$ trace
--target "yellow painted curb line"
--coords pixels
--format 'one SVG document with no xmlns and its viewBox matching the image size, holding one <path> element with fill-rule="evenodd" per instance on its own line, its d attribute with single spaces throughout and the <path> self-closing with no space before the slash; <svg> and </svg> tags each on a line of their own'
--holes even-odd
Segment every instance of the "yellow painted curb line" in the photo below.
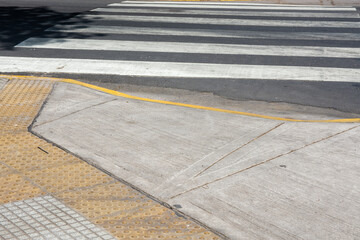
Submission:
<svg viewBox="0 0 360 240">
<path fill-rule="evenodd" d="M 10 75 L 0 75 L 0 77 L 10 78 L 16 78 L 34 80 L 38 79 L 43 80 L 52 80 L 57 81 L 74 84 L 86 87 L 92 89 L 107 93 L 112 95 L 122 97 L 124 98 L 137 100 L 156 103 L 177 106 L 185 107 L 189 108 L 220 112 L 233 114 L 254 117 L 265 119 L 275 120 L 282 121 L 295 122 L 332 123 L 360 123 L 360 118 L 330 119 L 332 120 L 307 120 L 286 118 L 276 117 L 258 114 L 231 110 L 203 106 L 166 101 L 153 99 L 139 97 L 112 90 L 79 81 L 71 79 L 67 79 L 46 77 L 24 76 Z"/>
</svg>

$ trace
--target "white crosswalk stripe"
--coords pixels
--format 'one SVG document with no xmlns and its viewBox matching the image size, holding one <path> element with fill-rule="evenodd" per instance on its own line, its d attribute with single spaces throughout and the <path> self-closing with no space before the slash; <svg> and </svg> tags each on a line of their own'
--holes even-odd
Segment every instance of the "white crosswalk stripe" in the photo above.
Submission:
<svg viewBox="0 0 360 240">
<path fill-rule="evenodd" d="M 154 27 L 150 28 L 118 26 L 109 26 L 105 27 L 101 26 L 88 26 L 85 28 L 79 24 L 56 26 L 49 29 L 51 31 L 56 31 L 78 33 L 88 33 L 111 34 L 126 34 L 149 35 L 185 36 L 214 37 L 240 38 L 271 39 L 282 39 L 305 40 L 353 40 L 358 41 L 360 38 L 360 33 L 320 33 L 313 32 L 309 33 L 305 32 L 294 32 L 290 34 L 282 32 L 269 32 L 255 31 L 219 30 L 215 31 L 206 29 L 182 29 L 179 32 L 179 29 L 163 28 L 158 28 Z"/>
<path fill-rule="evenodd" d="M 234 55 L 242 55 L 240 54 L 255 55 L 284 56 L 301 56 L 350 58 L 356 58 L 360 56 L 360 48 L 346 48 L 324 47 L 309 47 L 307 46 L 294 48 L 290 46 L 273 46 L 257 45 L 249 47 L 248 45 L 232 44 L 191 43 L 167 42 L 161 42 L 141 41 L 96 40 L 92 39 L 70 39 L 64 38 L 59 41 L 57 39 L 37 38 L 32 38 L 18 45 L 19 47 L 34 48 L 72 49 L 91 50 L 103 50 L 126 51 L 160 52 L 187 53 L 227 54 Z"/>
<path fill-rule="evenodd" d="M 316 79 L 322 79 L 325 75 L 327 81 L 346 81 L 355 77 L 359 77 L 359 71 L 355 69 L 351 69 L 344 71 L 340 68 L 324 68 L 281 66 L 270 66 L 223 64 L 204 64 L 161 62 L 123 61 L 96 60 L 72 59 L 59 59 L 45 58 L 41 60 L 34 58 L 6 58 L 0 57 L 0 65 L 3 66 L 9 65 L 8 69 L 3 70 L 6 72 L 11 70 L 12 64 L 21 66 L 21 70 L 30 72 L 35 69 L 42 72 L 51 72 L 62 73 L 66 72 L 75 73 L 82 73 L 99 74 L 103 73 L 116 75 L 129 76 L 139 75 L 149 77 L 156 77 L 160 74 L 169 77 L 176 77 L 180 76 L 184 77 L 227 78 L 238 78 L 238 76 L 248 79 L 285 79 L 309 81 Z"/>
<path fill-rule="evenodd" d="M 261 14 L 261 16 L 289 17 L 310 17 L 314 18 L 335 17 L 348 18 L 357 17 L 358 15 L 356 11 L 350 10 L 352 11 L 340 12 L 317 12 L 315 15 L 314 12 L 308 12 L 300 11 L 302 12 L 276 11 L 271 12 L 267 11 L 256 11 L 257 14 Z M 254 16 L 254 12 L 248 11 L 220 11 L 216 9 L 210 9 L 206 8 L 206 10 L 200 8 L 195 10 L 185 9 L 180 10 L 182 11 L 172 11 L 171 14 L 175 16 L 178 15 L 190 14 L 193 15 L 209 15 L 211 14 L 219 16 Z M 91 12 L 104 13 L 119 13 L 117 14 L 126 13 L 162 13 L 166 12 L 162 9 L 152 9 L 154 8 L 146 9 L 142 9 L 120 8 L 98 8 L 91 11 Z"/>
<path fill-rule="evenodd" d="M 335 22 L 327 21 L 317 22 L 295 21 L 289 21 L 269 20 L 265 21 L 261 20 L 255 20 L 233 19 L 215 19 L 211 18 L 189 17 L 180 17 L 176 16 L 166 17 L 143 16 L 140 18 L 137 16 L 128 16 L 106 15 L 84 15 L 83 19 L 87 20 L 120 21 L 126 21 L 149 22 L 165 23 L 190 24 L 208 24 L 221 25 L 244 26 L 261 26 L 284 27 L 322 27 L 343 28 L 347 27 L 356 28 L 360 28 L 360 24 L 356 22 L 355 23 L 349 22 Z"/>
<path fill-rule="evenodd" d="M 207 4 L 206 8 L 225 9 L 235 9 L 248 10 L 252 9 L 261 10 L 306 10 L 329 11 L 356 11 L 355 8 L 344 8 L 333 7 L 329 8 L 324 7 L 304 6 L 306 7 L 300 6 L 296 7 L 296 9 L 292 6 L 287 6 L 261 5 L 253 4 L 255 5 L 243 4 L 234 4 L 229 6 L 228 4 L 219 4 L 213 5 Z M 160 2 L 154 3 L 150 2 L 146 3 L 133 2 L 125 2 L 121 3 L 117 3 L 111 4 L 108 6 L 119 7 L 155 7 L 160 8 L 158 7 L 168 8 L 189 7 L 189 3 L 166 3 L 164 4 Z M 205 4 L 196 3 L 192 3 L 190 8 L 203 8 Z"/>
<path fill-rule="evenodd" d="M 360 82 L 360 18 L 355 8 L 344 7 L 301 6 L 248 3 L 196 2 L 163 2 L 125 1 L 121 3 L 111 4 L 104 8 L 98 8 L 50 28 L 41 36 L 31 38 L 16 46 L 19 52 L 24 52 L 24 56 L 0 56 L 0 72 L 43 72 L 85 74 L 109 74 L 123 76 L 154 77 L 252 79 L 276 80 Z M 37 57 L 31 56 L 30 50 L 35 51 Z"/>
</svg>

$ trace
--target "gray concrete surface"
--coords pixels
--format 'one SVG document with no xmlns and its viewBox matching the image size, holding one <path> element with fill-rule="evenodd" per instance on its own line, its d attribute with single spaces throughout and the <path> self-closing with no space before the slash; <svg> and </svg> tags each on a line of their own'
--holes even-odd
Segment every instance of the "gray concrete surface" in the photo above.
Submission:
<svg viewBox="0 0 360 240">
<path fill-rule="evenodd" d="M 74 85 L 59 82 L 34 125 L 32 131 L 112 173 L 148 193 L 233 239 L 360 239 L 360 167 L 359 160 L 360 124 L 330 123 L 297 123 L 276 121 L 195 109 L 165 105 L 120 98 Z M 137 92 L 138 95 L 155 97 L 159 99 L 206 103 L 213 106 L 241 110 L 243 103 L 230 105 L 229 100 L 219 101 L 219 97 L 195 94 L 199 97 L 192 98 L 190 92 L 178 92 L 176 96 L 169 94 L 153 91 L 146 93 Z M 310 118 L 333 118 L 344 113 L 323 110 L 319 115 L 314 107 L 308 111 L 306 107 L 300 107 L 292 116 Z M 274 106 L 267 112 L 281 115 L 281 109 Z M 288 105 L 286 110 L 295 109 L 296 105 Z M 249 103 L 254 104 L 260 107 L 261 103 Z M 289 112 L 284 116 L 291 116 Z"/>
<path fill-rule="evenodd" d="M 2 79 L 0 77 L 0 89 L 2 89 L 5 85 L 7 81 L 8 80 Z"/>
</svg>

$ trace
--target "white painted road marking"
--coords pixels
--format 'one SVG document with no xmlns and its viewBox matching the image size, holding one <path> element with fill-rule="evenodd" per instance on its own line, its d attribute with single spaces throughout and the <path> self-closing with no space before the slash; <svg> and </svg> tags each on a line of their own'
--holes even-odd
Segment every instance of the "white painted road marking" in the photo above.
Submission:
<svg viewBox="0 0 360 240">
<path fill-rule="evenodd" d="M 206 1 L 199 3 L 200 2 L 196 2 L 188 1 L 190 2 L 182 1 L 184 2 L 164 1 L 155 2 L 143 1 L 122 1 L 122 3 L 126 4 L 130 3 L 135 4 L 158 4 L 185 5 L 201 5 L 205 7 L 207 6 L 205 5 L 226 5 L 253 6 L 266 6 L 285 7 L 289 7 L 296 8 L 300 6 L 302 7 L 313 8 L 334 8 L 333 6 L 319 5 L 304 5 L 284 4 L 280 4 L 260 3 L 240 2 L 233 2 L 229 1 L 225 2 L 204 2 Z M 337 7 L 339 8 L 343 8 L 343 7 Z M 344 8 L 348 8 L 349 7 L 345 7 Z"/>
<path fill-rule="evenodd" d="M 205 3 L 130 2 L 111 4 L 104 8 L 94 9 L 91 13 L 83 14 L 48 29 L 42 37 L 31 38 L 16 46 L 19 51 L 24 53 L 23 57 L 0 57 L 0 72 L 21 72 L 95 74 L 125 76 L 173 78 L 193 78 L 240 79 L 318 81 L 360 82 L 359 56 L 360 20 L 356 21 L 358 15 L 354 8 L 343 7 L 295 6 L 231 3 Z M 33 49 L 35 54 L 36 58 L 31 54 Z"/>
<path fill-rule="evenodd" d="M 300 20 L 296 21 L 292 20 L 266 20 L 232 19 L 218 19 L 210 18 L 188 17 L 179 17 L 175 15 L 170 17 L 156 16 L 135 16 L 113 15 L 93 15 L 85 14 L 80 16 L 82 20 L 103 21 L 124 21 L 145 22 L 168 23 L 191 24 L 210 24 L 217 25 L 240 26 L 250 26 L 273 27 L 297 27 L 320 28 L 356 28 L 360 29 L 360 25 L 358 22 L 332 21 L 306 21 Z M 69 21 L 74 21 L 70 19 Z"/>
<path fill-rule="evenodd" d="M 135 41 L 104 40 L 84 39 L 70 39 L 62 38 L 61 40 L 52 38 L 31 38 L 18 45 L 18 47 L 35 48 L 45 48 L 83 50 L 101 50 L 124 51 L 139 51 L 177 53 L 192 53 L 215 54 L 248 55 L 284 56 L 300 56 L 304 57 L 308 56 L 315 57 L 355 58 L 360 57 L 360 48 L 347 48 L 325 47 L 317 47 L 299 46 L 295 47 L 291 46 L 278 46 L 252 45 L 254 46 L 235 44 L 221 44 L 199 43 L 167 42 Z"/>
<path fill-rule="evenodd" d="M 356 11 L 356 9 L 351 7 L 323 7 L 301 6 L 293 6 L 289 7 L 285 6 L 267 6 L 243 5 L 245 6 L 239 5 L 227 5 L 226 3 L 221 5 L 205 5 L 197 3 L 194 3 L 189 6 L 189 4 L 184 4 L 175 2 L 167 4 L 163 4 L 159 2 L 155 3 L 150 2 L 148 3 L 117 3 L 109 4 L 109 6 L 114 7 L 152 7 L 161 8 L 159 7 L 168 8 L 190 7 L 192 8 L 206 8 L 210 9 L 212 8 L 217 9 L 228 8 L 226 9 L 257 10 L 282 10 L 303 11 L 301 10 L 308 11 Z"/>
<path fill-rule="evenodd" d="M 160 13 L 164 14 L 166 13 L 174 15 L 174 16 L 179 15 L 190 14 L 194 15 L 223 16 L 254 16 L 254 12 L 248 11 L 222 11 L 213 9 L 209 9 L 205 8 L 195 10 L 185 9 L 178 12 L 174 11 L 170 12 L 165 9 L 148 9 L 146 8 L 142 9 L 134 8 L 136 9 L 128 8 L 98 8 L 91 10 L 91 12 L 116 13 L 150 13 L 154 14 L 155 13 L 159 14 Z M 280 12 L 256 11 L 256 15 L 260 17 L 270 17 L 268 16 L 277 17 L 299 17 L 304 18 L 308 17 L 315 18 L 322 18 L 326 17 L 333 18 L 339 17 L 344 18 L 351 18 L 358 17 L 358 13 L 355 11 L 353 12 L 351 11 L 343 13 L 344 12 L 317 12 L 316 14 L 312 12 Z"/>
<path fill-rule="evenodd" d="M 50 58 L 32 58 L 10 57 L 0 57 L 0 72 L 47 72 L 60 73 L 89 74 L 104 74 L 126 76 L 166 77 L 208 78 L 234 78 L 257 79 L 280 80 L 329 81 L 348 82 L 350 78 L 355 82 L 360 82 L 360 69 L 325 68 L 315 67 L 272 66 L 250 65 L 222 64 L 183 63 L 163 62 L 126 61 L 101 60 Z"/>
<path fill-rule="evenodd" d="M 86 26 L 79 24 L 74 24 L 72 25 L 57 25 L 47 30 L 47 31 L 60 32 L 83 33 L 115 34 L 126 34 L 149 35 L 179 36 L 216 37 L 238 38 L 271 39 L 310 40 L 354 40 L 358 41 L 360 38 L 360 33 L 341 33 L 323 32 L 325 33 L 317 32 L 292 32 L 291 34 L 284 32 L 276 32 L 252 31 L 230 30 L 219 30 L 215 31 L 210 29 L 187 29 L 165 28 L 158 28 L 154 27 L 150 28 L 118 26 Z"/>
</svg>

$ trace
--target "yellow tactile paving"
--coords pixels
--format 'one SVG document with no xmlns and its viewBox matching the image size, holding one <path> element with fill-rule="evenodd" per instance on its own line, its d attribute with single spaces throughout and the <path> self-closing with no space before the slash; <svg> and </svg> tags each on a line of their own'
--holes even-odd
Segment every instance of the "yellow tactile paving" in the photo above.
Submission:
<svg viewBox="0 0 360 240">
<path fill-rule="evenodd" d="M 0 178 L 0 204 L 31 198 L 38 196 L 43 194 L 43 193 L 40 188 L 34 185 L 19 174 L 12 174 L 10 173 L 5 176 L 1 177 Z"/>
<path fill-rule="evenodd" d="M 2 164 L 0 164 L 0 177 L 4 175 L 7 175 L 12 172 L 10 168 Z"/>
<path fill-rule="evenodd" d="M 169 209 L 150 199 L 126 185 L 114 179 L 83 161 L 28 132 L 28 128 L 38 112 L 55 83 L 54 79 L 24 79 L 10 78 L 5 87 L 0 90 L 0 204 L 27 199 L 47 194 L 52 195 L 74 209 L 81 213 L 91 221 L 103 227 L 119 239 L 220 239 L 216 235 L 186 218 L 179 216 Z"/>
</svg>

